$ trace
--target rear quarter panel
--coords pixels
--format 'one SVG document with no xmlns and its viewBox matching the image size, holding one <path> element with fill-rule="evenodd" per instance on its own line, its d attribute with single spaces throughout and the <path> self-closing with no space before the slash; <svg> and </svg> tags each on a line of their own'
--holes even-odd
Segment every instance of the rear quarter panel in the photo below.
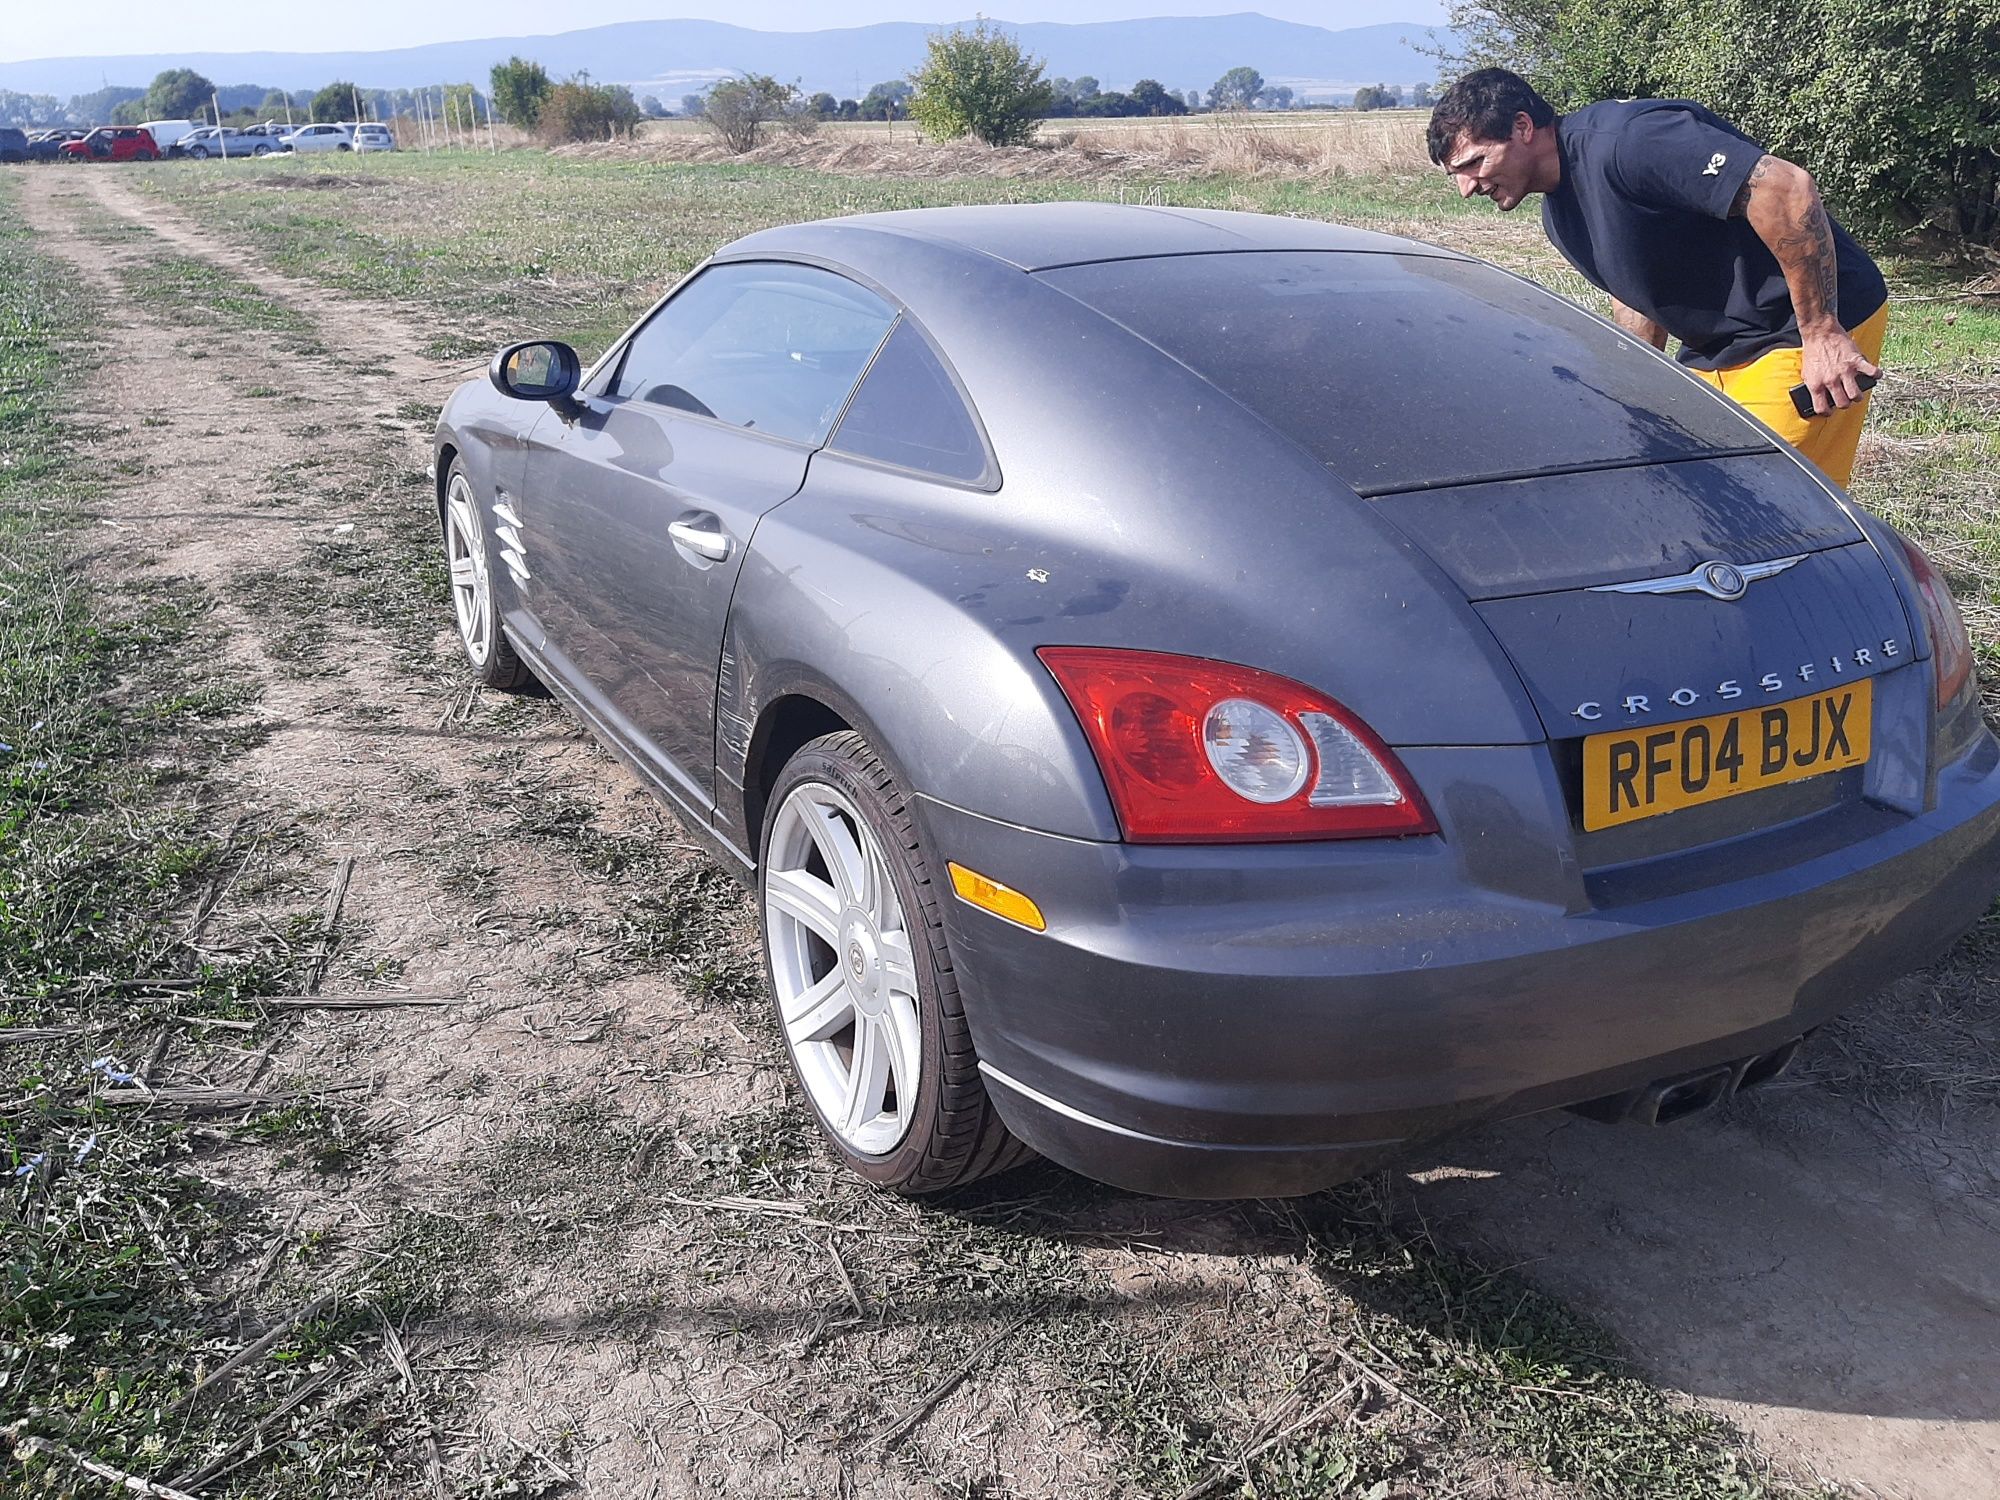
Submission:
<svg viewBox="0 0 2000 1500">
<path fill-rule="evenodd" d="M 1518 744 L 1540 741 L 1542 731 L 1511 667 L 1461 594 L 1417 548 L 1294 445 L 1148 345 L 1023 274 L 996 269 L 897 286 L 953 362 L 989 434 L 1003 479 L 992 493 L 941 484 L 821 452 L 802 491 L 760 524 L 733 603 L 718 695 L 718 779 L 731 836 L 753 840 L 738 788 L 760 716 L 788 691 L 848 704 L 913 791 L 1028 828 L 1095 840 L 1118 836 L 1102 781 L 1073 714 L 1034 652 L 1049 644 L 1116 645 L 1208 657 L 1272 670 L 1328 692 L 1368 720 L 1391 745 Z"/>
</svg>

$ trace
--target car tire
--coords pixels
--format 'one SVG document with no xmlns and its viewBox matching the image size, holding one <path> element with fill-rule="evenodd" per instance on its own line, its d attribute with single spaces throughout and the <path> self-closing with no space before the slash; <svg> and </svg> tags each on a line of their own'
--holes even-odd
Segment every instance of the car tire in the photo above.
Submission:
<svg viewBox="0 0 2000 1500">
<path fill-rule="evenodd" d="M 352 149 L 351 145 L 343 142 L 336 145 L 336 150 L 340 152 L 350 152 Z"/>
<path fill-rule="evenodd" d="M 185 154 L 192 159 L 204 160 L 208 157 L 209 153 L 205 146 L 197 145 L 187 149 Z"/>
<path fill-rule="evenodd" d="M 501 629 L 492 589 L 491 560 L 476 496 L 460 462 L 455 459 L 449 469 L 442 519 L 449 588 L 460 641 L 477 680 L 485 686 L 504 691 L 517 690 L 532 680 L 532 674 Z"/>
<path fill-rule="evenodd" d="M 913 1196 L 943 1191 L 1018 1165 L 1034 1154 L 1007 1131 L 983 1085 L 941 919 L 942 890 L 901 786 L 861 735 L 843 730 L 811 741 L 786 762 L 771 796 L 760 849 L 758 893 L 766 972 L 779 1028 L 796 1077 L 833 1152 L 852 1172 L 877 1186 Z"/>
<path fill-rule="evenodd" d="M 270 154 L 271 147 L 264 144 L 258 144 L 253 147 L 252 152 L 253 156 L 264 156 Z"/>
</svg>

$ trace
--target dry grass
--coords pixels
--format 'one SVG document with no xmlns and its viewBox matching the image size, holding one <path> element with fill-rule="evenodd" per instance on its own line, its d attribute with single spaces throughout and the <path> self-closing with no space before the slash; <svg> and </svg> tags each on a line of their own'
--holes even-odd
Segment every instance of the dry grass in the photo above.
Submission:
<svg viewBox="0 0 2000 1500">
<path fill-rule="evenodd" d="M 1047 122 L 1040 143 L 1023 147 L 991 147 L 972 139 L 943 143 L 926 142 L 909 127 L 865 131 L 833 125 L 807 134 L 778 133 L 750 153 L 734 154 L 706 131 L 649 129 L 633 139 L 560 148 L 555 154 L 607 161 L 742 162 L 799 168 L 839 175 L 928 179 L 971 177 L 1063 180 L 1232 176 L 1248 178 L 1317 179 L 1335 176 L 1414 176 L 1432 171 L 1424 150 L 1421 119 L 1413 116 L 1330 116 L 1272 127 L 1256 116 L 1216 115 L 1196 119 Z"/>
</svg>

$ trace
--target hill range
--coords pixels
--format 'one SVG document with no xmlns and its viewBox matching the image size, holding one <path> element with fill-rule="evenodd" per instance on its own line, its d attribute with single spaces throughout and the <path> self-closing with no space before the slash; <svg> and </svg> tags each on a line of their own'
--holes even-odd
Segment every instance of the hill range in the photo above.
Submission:
<svg viewBox="0 0 2000 1500">
<path fill-rule="evenodd" d="M 670 102 L 734 73 L 763 73 L 840 96 L 857 97 L 874 83 L 905 76 L 922 62 L 926 36 L 944 26 L 902 22 L 806 32 L 757 31 L 706 20 L 631 21 L 545 36 L 500 37 L 389 50 L 315 53 L 248 52 L 68 57 L 0 63 L 0 88 L 67 98 L 108 84 L 142 87 L 165 68 L 190 67 L 219 83 L 307 90 L 341 78 L 368 88 L 410 88 L 469 80 L 484 86 L 491 66 L 515 54 L 533 59 L 558 78 L 586 72 L 596 81 L 625 83 Z M 1416 48 L 1429 45 L 1434 28 L 1406 22 L 1333 30 L 1243 13 L 1209 17 L 1170 17 L 1082 24 L 995 22 L 1015 34 L 1052 77 L 1094 76 L 1105 89 L 1127 89 L 1139 78 L 1152 78 L 1175 90 L 1206 89 L 1228 68 L 1246 64 L 1302 96 L 1343 94 L 1364 83 L 1409 84 L 1436 76 L 1437 63 Z"/>
</svg>

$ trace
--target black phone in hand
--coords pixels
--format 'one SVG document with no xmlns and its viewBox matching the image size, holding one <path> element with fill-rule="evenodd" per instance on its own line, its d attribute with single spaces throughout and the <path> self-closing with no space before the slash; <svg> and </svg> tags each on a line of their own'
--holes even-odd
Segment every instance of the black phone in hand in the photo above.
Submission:
<svg viewBox="0 0 2000 1500">
<path fill-rule="evenodd" d="M 1790 388 L 1789 395 L 1801 418 L 1809 420 L 1824 413 L 1815 412 L 1811 389 L 1802 382 Z M 1856 377 L 1856 384 L 1864 394 L 1878 383 L 1880 376 L 1861 374 Z"/>
</svg>

